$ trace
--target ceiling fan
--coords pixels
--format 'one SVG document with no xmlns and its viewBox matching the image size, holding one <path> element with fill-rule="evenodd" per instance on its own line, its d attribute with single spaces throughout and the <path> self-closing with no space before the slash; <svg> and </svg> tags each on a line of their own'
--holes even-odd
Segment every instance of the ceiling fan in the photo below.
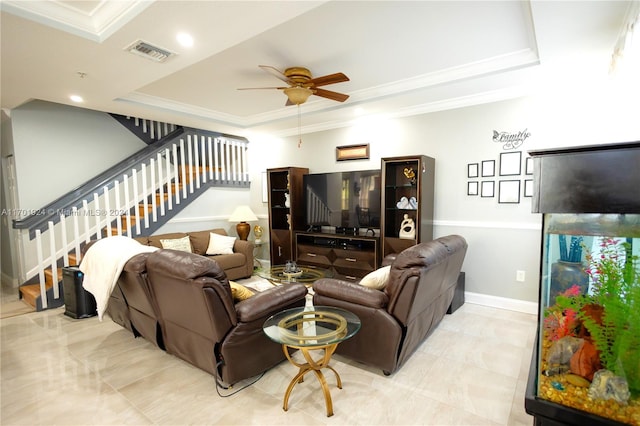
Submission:
<svg viewBox="0 0 640 426">
<path fill-rule="evenodd" d="M 349 95 L 323 89 L 318 87 L 337 83 L 349 81 L 349 79 L 344 73 L 336 73 L 314 78 L 311 73 L 307 68 L 299 67 L 291 67 L 282 72 L 274 67 L 265 65 L 258 66 L 273 75 L 277 78 L 287 83 L 290 86 L 282 87 L 241 88 L 237 90 L 274 89 L 283 90 L 288 99 L 285 105 L 299 105 L 307 101 L 310 95 L 314 95 L 341 102 L 343 102 L 349 98 Z"/>
</svg>

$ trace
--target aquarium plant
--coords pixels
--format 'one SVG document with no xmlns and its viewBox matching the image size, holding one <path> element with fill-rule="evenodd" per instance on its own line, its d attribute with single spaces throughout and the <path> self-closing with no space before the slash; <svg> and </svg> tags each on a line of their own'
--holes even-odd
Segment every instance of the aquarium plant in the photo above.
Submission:
<svg viewBox="0 0 640 426">
<path fill-rule="evenodd" d="M 637 256 L 632 256 L 631 247 L 629 243 L 606 237 L 600 241 L 600 253 L 596 254 L 588 252 L 586 256 L 588 267 L 586 271 L 592 279 L 592 287 L 589 294 L 579 294 L 568 292 L 557 297 L 555 307 L 551 307 L 546 316 L 555 315 L 559 312 L 575 314 L 587 330 L 600 355 L 600 360 L 603 366 L 617 375 L 626 378 L 631 392 L 635 395 L 640 395 L 640 269 Z M 568 330 L 559 334 L 571 334 Z"/>
</svg>

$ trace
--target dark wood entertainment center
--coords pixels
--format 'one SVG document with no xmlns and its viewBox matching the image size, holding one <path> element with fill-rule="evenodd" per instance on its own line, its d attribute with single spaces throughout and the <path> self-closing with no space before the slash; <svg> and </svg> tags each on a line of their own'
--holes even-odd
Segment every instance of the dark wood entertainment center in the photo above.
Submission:
<svg viewBox="0 0 640 426">
<path fill-rule="evenodd" d="M 300 264 L 321 267 L 331 270 L 337 278 L 356 281 L 378 268 L 383 257 L 424 241 L 433 240 L 433 224 L 435 159 L 422 155 L 382 158 L 380 191 L 381 216 L 380 229 L 369 229 L 363 234 L 364 228 L 317 227 L 317 232 L 311 232 L 311 228 L 305 222 L 305 192 L 303 176 L 309 173 L 308 168 L 286 167 L 267 170 L 269 202 L 270 252 L 272 265 L 282 264 L 291 259 Z M 415 231 L 413 235 L 399 235 L 404 218 L 412 218 Z M 413 201 L 410 205 L 402 201 Z"/>
<path fill-rule="evenodd" d="M 362 236 L 298 232 L 296 236 L 297 255 L 296 260 L 299 264 L 317 266 L 331 270 L 337 278 L 348 280 L 356 280 L 377 269 L 379 264 L 379 238 Z"/>
</svg>

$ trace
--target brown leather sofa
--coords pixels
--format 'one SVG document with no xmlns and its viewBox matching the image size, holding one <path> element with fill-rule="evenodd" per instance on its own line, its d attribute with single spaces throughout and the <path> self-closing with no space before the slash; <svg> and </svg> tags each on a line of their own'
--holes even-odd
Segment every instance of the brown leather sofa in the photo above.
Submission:
<svg viewBox="0 0 640 426">
<path fill-rule="evenodd" d="M 110 301 L 120 293 L 123 300 L 127 308 L 128 325 L 124 327 L 130 329 L 136 337 L 141 336 L 154 344 L 164 350 L 163 338 L 160 326 L 155 309 L 152 303 L 147 277 L 146 262 L 149 253 L 143 253 L 132 257 L 125 265 L 120 275 L 116 286 L 111 296 Z M 107 311 L 111 314 L 110 307 Z"/>
<path fill-rule="evenodd" d="M 304 285 L 295 283 L 266 290 L 238 303 L 234 303 L 227 276 L 218 263 L 206 257 L 181 251 L 166 249 L 150 253 L 145 261 L 151 299 L 159 322 L 166 351 L 216 376 L 226 383 L 231 384 L 264 372 L 285 359 L 282 347 L 269 339 L 262 330 L 262 326 L 268 317 L 285 309 L 304 306 L 307 289 Z"/>
<path fill-rule="evenodd" d="M 164 349 L 161 330 L 151 299 L 146 270 L 146 261 L 149 253 L 143 253 L 134 256 L 126 263 L 110 296 L 106 311 L 113 321 L 132 332 L 136 338 L 141 336 L 160 348 Z M 95 240 L 86 244 L 83 248 L 83 255 L 96 242 Z"/>
<path fill-rule="evenodd" d="M 361 320 L 361 328 L 355 336 L 341 343 L 335 352 L 360 362 L 382 369 L 385 375 L 393 373 L 407 360 L 441 321 L 452 301 L 468 244 L 462 236 L 452 235 L 413 246 L 396 255 L 391 264 L 388 280 L 383 291 L 367 288 L 356 283 L 327 278 L 316 281 L 313 286 L 314 293 L 313 300 L 314 305 L 336 306 L 355 313 Z"/>
<path fill-rule="evenodd" d="M 133 238 L 142 244 L 162 248 L 161 239 L 177 239 L 189 236 L 193 253 L 215 259 L 225 272 L 229 280 L 233 280 L 250 277 L 253 273 L 254 261 L 254 246 L 252 242 L 236 239 L 233 246 L 233 254 L 222 254 L 211 256 L 206 254 L 209 243 L 210 233 L 212 232 L 220 235 L 227 236 L 226 230 L 219 228 L 207 230 L 186 232 L 179 232 L 137 237 Z"/>
</svg>

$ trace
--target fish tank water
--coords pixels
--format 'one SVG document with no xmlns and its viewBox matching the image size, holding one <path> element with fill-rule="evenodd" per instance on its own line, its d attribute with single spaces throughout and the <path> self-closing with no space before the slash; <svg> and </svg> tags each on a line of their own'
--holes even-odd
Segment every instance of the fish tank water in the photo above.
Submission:
<svg viewBox="0 0 640 426">
<path fill-rule="evenodd" d="M 537 379 L 537 396 L 542 399 L 624 424 L 640 425 L 640 214 L 584 214 L 550 213 L 544 215 L 543 226 Z"/>
</svg>

